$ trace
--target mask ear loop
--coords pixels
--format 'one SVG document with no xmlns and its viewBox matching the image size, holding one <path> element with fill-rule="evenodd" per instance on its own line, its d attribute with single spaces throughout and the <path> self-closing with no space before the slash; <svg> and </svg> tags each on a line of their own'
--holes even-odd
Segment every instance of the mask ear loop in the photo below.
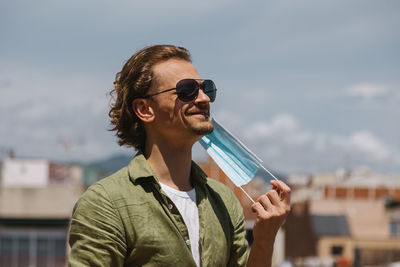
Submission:
<svg viewBox="0 0 400 267">
<path fill-rule="evenodd" d="M 255 202 L 247 192 L 240 186 L 238 186 L 242 191 L 248 198 L 254 205 L 255 203 Z"/>
<path fill-rule="evenodd" d="M 254 205 L 255 203 L 255 202 L 247 192 L 240 186 L 238 186 L 242 191 L 248 198 Z M 276 180 L 278 180 L 271 172 L 262 165 L 260 165 L 262 169 L 263 169 L 272 177 Z M 281 193 L 282 192 L 278 191 L 279 197 L 281 197 Z"/>
<path fill-rule="evenodd" d="M 271 172 L 262 165 L 260 165 L 262 168 L 263 169 L 271 176 L 276 180 L 278 180 Z"/>
</svg>

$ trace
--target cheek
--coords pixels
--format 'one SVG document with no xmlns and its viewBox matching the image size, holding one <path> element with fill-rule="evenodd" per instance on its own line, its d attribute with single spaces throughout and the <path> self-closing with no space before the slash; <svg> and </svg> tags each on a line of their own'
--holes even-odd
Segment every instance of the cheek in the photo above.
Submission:
<svg viewBox="0 0 400 267">
<path fill-rule="evenodd" d="M 173 101 L 161 103 L 160 104 L 157 109 L 156 113 L 156 117 L 158 121 L 168 127 L 168 125 L 172 127 L 177 123 L 181 123 L 184 119 L 185 114 L 185 110 L 180 106 L 176 105 L 174 101 Z"/>
<path fill-rule="evenodd" d="M 174 102 L 173 109 L 173 116 L 177 117 L 184 116 L 188 107 L 188 104 L 182 102 L 178 100 Z"/>
<path fill-rule="evenodd" d="M 172 96 L 161 100 L 156 104 L 158 104 L 155 108 L 156 118 L 163 124 L 173 124 L 171 125 L 186 123 L 187 119 L 186 113 L 189 108 L 190 110 L 190 103 L 186 103 L 178 100 L 176 96 Z"/>
<path fill-rule="evenodd" d="M 188 118 L 189 120 L 189 115 L 187 114 L 187 110 L 190 109 L 188 104 L 183 104 L 185 105 L 177 105 L 175 109 L 176 118 L 184 122 L 187 122 Z"/>
</svg>

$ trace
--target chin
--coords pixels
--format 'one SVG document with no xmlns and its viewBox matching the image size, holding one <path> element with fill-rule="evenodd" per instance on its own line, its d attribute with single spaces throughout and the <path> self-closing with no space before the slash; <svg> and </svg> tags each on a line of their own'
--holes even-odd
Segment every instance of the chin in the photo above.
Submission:
<svg viewBox="0 0 400 267">
<path fill-rule="evenodd" d="M 196 125 L 192 125 L 191 128 L 192 132 L 196 134 L 197 135 L 203 136 L 208 134 L 212 132 L 214 128 L 211 122 L 209 121 L 205 123 L 200 123 Z"/>
</svg>

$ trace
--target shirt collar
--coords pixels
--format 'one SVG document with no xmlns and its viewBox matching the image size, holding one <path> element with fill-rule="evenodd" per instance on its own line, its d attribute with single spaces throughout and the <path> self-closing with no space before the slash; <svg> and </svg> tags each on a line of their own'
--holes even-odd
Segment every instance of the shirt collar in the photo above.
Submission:
<svg viewBox="0 0 400 267">
<path fill-rule="evenodd" d="M 191 177 L 192 181 L 194 184 L 197 183 L 201 185 L 205 185 L 207 181 L 207 177 L 208 177 L 204 171 L 193 161 L 192 160 L 191 167 Z"/>
<path fill-rule="evenodd" d="M 128 166 L 129 176 L 133 182 L 137 182 L 141 179 L 145 178 L 154 180 L 154 182 L 158 183 L 158 179 L 156 173 L 152 169 L 141 151 L 139 151 L 134 157 L 131 161 Z M 201 168 L 192 160 L 191 167 L 191 178 L 193 183 L 197 183 L 203 186 L 207 181 L 207 176 Z"/>
<path fill-rule="evenodd" d="M 157 181 L 158 181 L 157 176 L 150 166 L 147 162 L 146 159 L 141 151 L 139 151 L 134 157 L 131 161 L 128 166 L 129 175 L 131 179 L 135 182 L 139 179 L 144 178 L 149 178 L 151 177 Z"/>
</svg>

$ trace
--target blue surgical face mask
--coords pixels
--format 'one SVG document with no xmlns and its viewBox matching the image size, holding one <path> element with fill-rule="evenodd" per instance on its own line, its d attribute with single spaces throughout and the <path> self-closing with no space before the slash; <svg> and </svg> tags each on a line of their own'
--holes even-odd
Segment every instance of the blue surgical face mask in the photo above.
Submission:
<svg viewBox="0 0 400 267">
<path fill-rule="evenodd" d="M 226 129 L 213 119 L 212 120 L 214 128 L 213 132 L 203 137 L 199 141 L 200 143 L 210 156 L 223 171 L 232 181 L 236 185 L 239 187 L 248 183 L 253 179 L 257 172 L 261 169 L 265 171 L 275 179 L 275 176 L 262 166 L 262 160 L 260 159 L 253 153 L 241 142 Z"/>
</svg>

